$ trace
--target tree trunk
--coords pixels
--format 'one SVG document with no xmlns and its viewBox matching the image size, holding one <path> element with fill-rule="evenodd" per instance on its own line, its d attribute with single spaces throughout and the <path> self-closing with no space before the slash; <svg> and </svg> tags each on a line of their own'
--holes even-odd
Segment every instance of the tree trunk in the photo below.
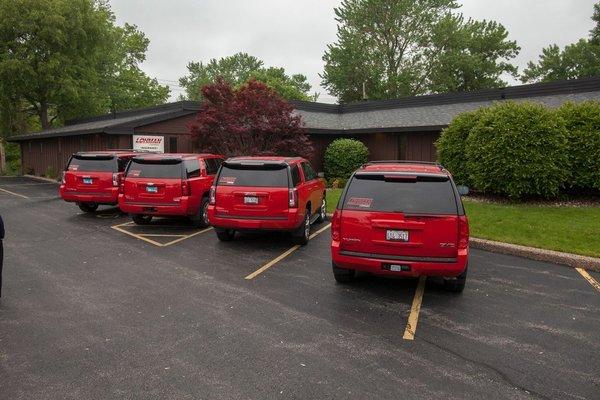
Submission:
<svg viewBox="0 0 600 400">
<path fill-rule="evenodd" d="M 48 104 L 45 100 L 40 103 L 38 114 L 40 118 L 40 122 L 43 130 L 51 128 L 51 123 L 48 118 Z"/>
</svg>

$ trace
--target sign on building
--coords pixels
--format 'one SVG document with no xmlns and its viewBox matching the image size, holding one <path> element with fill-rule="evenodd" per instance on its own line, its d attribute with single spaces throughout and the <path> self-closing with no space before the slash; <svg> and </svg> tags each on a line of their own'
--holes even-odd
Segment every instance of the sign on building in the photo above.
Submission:
<svg viewBox="0 0 600 400">
<path fill-rule="evenodd" d="M 159 152 L 164 153 L 164 136 L 135 135 L 133 135 L 133 149 L 140 151 L 148 151 Z"/>
</svg>

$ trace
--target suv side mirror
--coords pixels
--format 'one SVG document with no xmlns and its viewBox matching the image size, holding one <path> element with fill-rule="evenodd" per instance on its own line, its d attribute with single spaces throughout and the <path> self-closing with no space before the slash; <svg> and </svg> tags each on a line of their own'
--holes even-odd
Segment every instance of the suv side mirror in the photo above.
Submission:
<svg viewBox="0 0 600 400">
<path fill-rule="evenodd" d="M 465 196 L 469 194 L 469 187 L 464 185 L 458 185 L 457 188 L 458 191 L 461 196 Z"/>
<path fill-rule="evenodd" d="M 323 178 L 325 177 L 324 172 L 318 172 L 317 174 L 318 178 Z"/>
</svg>

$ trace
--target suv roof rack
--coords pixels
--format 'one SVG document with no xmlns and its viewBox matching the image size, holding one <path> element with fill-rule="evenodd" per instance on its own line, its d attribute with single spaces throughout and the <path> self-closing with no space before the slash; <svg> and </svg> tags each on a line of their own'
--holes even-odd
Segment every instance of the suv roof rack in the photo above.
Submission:
<svg viewBox="0 0 600 400">
<path fill-rule="evenodd" d="M 436 166 L 440 168 L 440 170 L 444 170 L 445 168 L 440 164 L 436 162 L 426 161 L 399 160 L 378 160 L 374 161 L 370 161 L 362 165 L 363 168 L 368 165 L 387 164 L 416 164 Z"/>
</svg>

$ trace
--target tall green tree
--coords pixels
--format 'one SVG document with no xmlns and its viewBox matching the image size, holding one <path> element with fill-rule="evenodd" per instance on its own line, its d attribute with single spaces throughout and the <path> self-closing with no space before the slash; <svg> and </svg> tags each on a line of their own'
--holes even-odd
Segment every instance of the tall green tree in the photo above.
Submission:
<svg viewBox="0 0 600 400">
<path fill-rule="evenodd" d="M 192 100 L 200 100 L 202 96 L 201 87 L 215 83 L 219 77 L 237 89 L 252 78 L 264 83 L 284 98 L 288 100 L 312 100 L 317 98 L 310 95 L 311 87 L 305 76 L 301 74 L 287 75 L 283 68 L 272 67 L 266 68 L 263 61 L 249 54 L 240 52 L 230 56 L 217 59 L 211 59 L 208 63 L 198 62 L 189 62 L 187 75 L 179 79 L 179 83 L 186 91 L 186 98 Z"/>
<path fill-rule="evenodd" d="M 465 21 L 456 11 L 460 6 L 455 0 L 345 0 L 335 10 L 338 26 L 337 41 L 329 45 L 323 57 L 325 67 L 322 75 L 323 85 L 342 102 L 361 100 L 365 94 L 370 99 L 385 99 L 448 90 L 469 90 L 493 87 L 504 84 L 499 78 L 504 72 L 513 73 L 517 70 L 508 61 L 518 53 L 519 49 L 515 42 L 508 41 L 506 31 L 502 25 L 492 22 Z"/>
<path fill-rule="evenodd" d="M 139 68 L 138 64 L 142 61 L 149 42 L 134 25 L 116 26 L 114 15 L 105 1 L 99 0 L 13 0 L 0 2 L 0 88 L 2 97 L 22 99 L 27 105 L 27 111 L 36 114 L 43 129 L 48 128 L 69 118 L 90 115 L 133 106 L 163 103 L 168 98 L 168 88 L 162 87 L 154 80 L 148 79 Z M 145 89 L 138 91 L 130 88 Z M 144 94 L 150 96 L 141 99 Z"/>
<path fill-rule="evenodd" d="M 506 86 L 506 82 L 499 77 L 503 74 L 509 74 L 516 78 L 518 77 L 518 68 L 507 60 L 515 58 L 520 49 L 515 42 L 508 40 L 508 31 L 500 24 L 494 21 L 478 21 L 470 19 L 466 21 L 462 15 L 448 15 L 435 27 L 432 50 L 428 52 L 430 67 L 421 78 L 428 81 L 427 90 L 436 93 L 468 91 Z"/>
<path fill-rule="evenodd" d="M 542 53 L 537 62 L 530 61 L 520 78 L 523 83 L 548 82 L 560 80 L 575 79 L 600 75 L 600 3 L 594 4 L 594 12 L 591 19 L 597 23 L 590 32 L 589 39 L 583 38 L 576 42 L 565 46 L 562 50 L 558 45 L 554 44 L 542 49 Z"/>
</svg>

